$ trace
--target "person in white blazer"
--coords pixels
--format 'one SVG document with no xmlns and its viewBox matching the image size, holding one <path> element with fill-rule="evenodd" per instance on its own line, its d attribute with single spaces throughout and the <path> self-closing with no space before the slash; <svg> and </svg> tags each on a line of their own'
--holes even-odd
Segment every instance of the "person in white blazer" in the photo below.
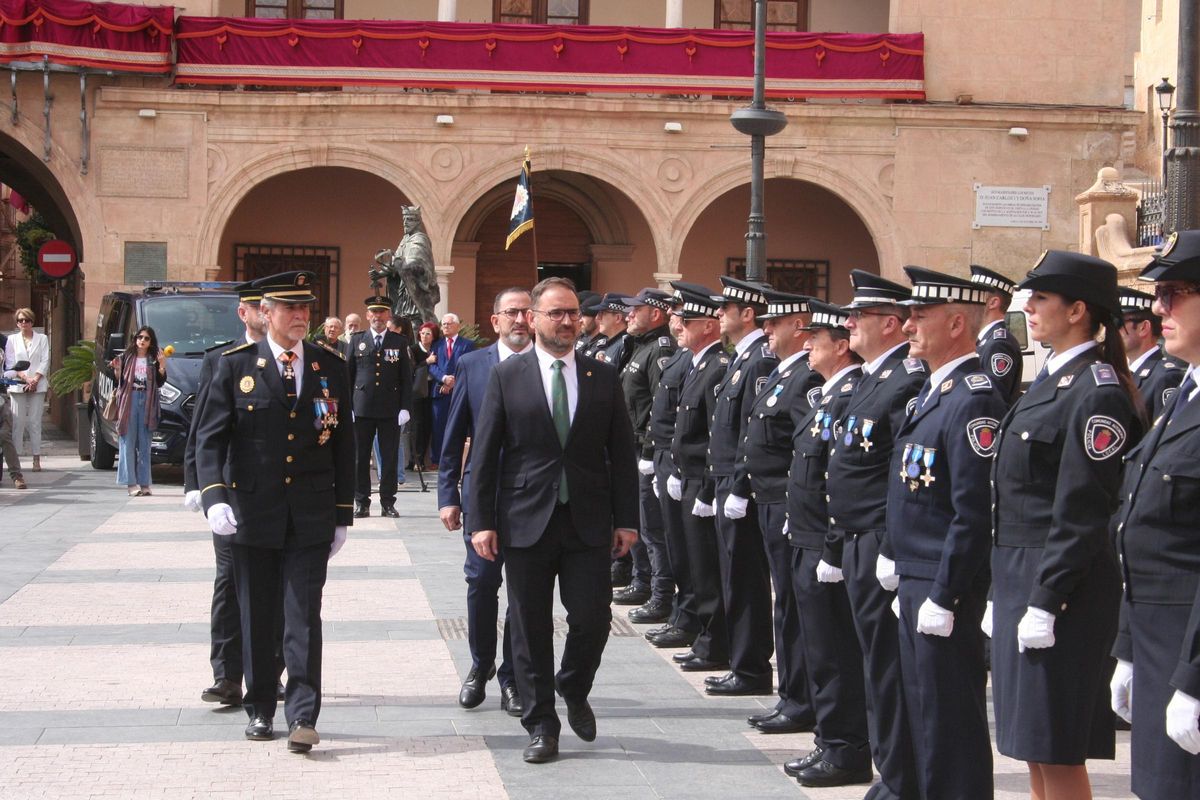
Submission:
<svg viewBox="0 0 1200 800">
<path fill-rule="evenodd" d="M 29 308 L 19 308 L 15 314 L 19 333 L 8 337 L 5 352 L 6 363 L 29 361 L 29 367 L 16 375 L 25 382 L 8 388 L 12 405 L 14 441 L 19 452 L 32 454 L 33 461 L 32 468 L 35 472 L 41 471 L 41 433 L 44 405 L 48 383 L 46 376 L 49 367 L 50 349 L 48 337 L 34 330 L 35 313 Z M 24 449 L 26 431 L 29 438 L 29 451 Z"/>
</svg>

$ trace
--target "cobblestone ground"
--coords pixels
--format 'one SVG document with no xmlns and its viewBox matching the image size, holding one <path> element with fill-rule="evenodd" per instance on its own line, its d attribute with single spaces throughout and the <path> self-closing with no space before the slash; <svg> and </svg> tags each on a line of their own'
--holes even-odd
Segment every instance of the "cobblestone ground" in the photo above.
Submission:
<svg viewBox="0 0 1200 800">
<path fill-rule="evenodd" d="M 796 798 L 859 800 L 865 789 L 803 790 L 783 774 L 781 764 L 811 747 L 812 735 L 766 736 L 750 732 L 743 718 L 764 708 L 767 698 L 717 700 L 703 696 L 701 675 L 683 675 L 670 664 L 670 651 L 653 650 L 619 611 L 593 696 L 601 733 L 595 743 L 582 743 L 564 727 L 562 759 L 552 765 L 529 766 L 519 758 L 527 739 L 517 720 L 500 713 L 495 683 L 483 705 L 468 712 L 455 704 L 460 681 L 470 667 L 466 641 L 461 536 L 445 532 L 438 520 L 434 493 L 421 493 L 412 474 L 399 497 L 400 520 L 360 519 L 343 551 L 332 561 L 325 596 L 325 700 L 318 727 L 323 741 L 308 757 L 288 754 L 283 739 L 264 743 L 243 740 L 244 712 L 202 703 L 199 692 L 211 682 L 207 625 L 212 575 L 212 543 L 201 515 L 183 511 L 179 470 L 156 469 L 154 496 L 129 499 L 111 472 L 95 472 L 62 441 L 54 443 L 41 473 L 26 472 L 30 490 L 0 489 L 0 798 L 282 798 L 322 796 L 444 798 Z M 1128 798 L 1128 734 L 1120 734 L 1117 761 L 1091 764 L 1096 798 Z M 996 756 L 997 798 L 1028 797 L 1024 766 Z"/>
</svg>

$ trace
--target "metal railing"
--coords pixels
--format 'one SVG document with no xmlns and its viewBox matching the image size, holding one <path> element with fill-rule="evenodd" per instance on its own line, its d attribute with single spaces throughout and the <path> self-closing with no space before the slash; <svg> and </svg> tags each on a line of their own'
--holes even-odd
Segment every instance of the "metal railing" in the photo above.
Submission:
<svg viewBox="0 0 1200 800">
<path fill-rule="evenodd" d="M 1140 247 L 1159 246 L 1163 243 L 1163 228 L 1165 220 L 1166 204 L 1166 194 L 1161 184 L 1157 182 L 1146 184 L 1137 207 L 1136 221 L 1137 229 L 1137 240 L 1136 245 Z"/>
</svg>

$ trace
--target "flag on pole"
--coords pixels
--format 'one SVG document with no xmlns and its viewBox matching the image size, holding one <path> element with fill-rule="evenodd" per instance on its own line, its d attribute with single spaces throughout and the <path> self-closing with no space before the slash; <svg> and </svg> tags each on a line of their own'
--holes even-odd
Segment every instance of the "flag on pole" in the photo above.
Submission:
<svg viewBox="0 0 1200 800">
<path fill-rule="evenodd" d="M 520 175 L 518 181 L 511 213 L 509 231 L 506 241 L 506 251 L 524 232 L 534 229 L 534 218 L 530 182 L 531 164 L 528 146 L 526 147 Z"/>
</svg>

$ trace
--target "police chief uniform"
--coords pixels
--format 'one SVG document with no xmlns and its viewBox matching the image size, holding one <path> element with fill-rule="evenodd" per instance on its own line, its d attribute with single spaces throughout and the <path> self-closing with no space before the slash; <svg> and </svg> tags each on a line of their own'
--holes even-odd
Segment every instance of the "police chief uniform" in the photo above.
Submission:
<svg viewBox="0 0 1200 800">
<path fill-rule="evenodd" d="M 895 436 L 916 404 L 916 397 L 928 374 L 922 360 L 908 357 L 908 344 L 903 342 L 864 366 L 864 374 L 842 416 L 834 424 L 834 441 L 830 449 L 827 484 L 830 533 L 822 559 L 829 565 L 842 569 L 864 659 L 872 756 L 881 781 L 872 798 L 913 798 L 919 796 L 901 680 L 898 621 L 891 609 L 893 593 L 884 589 L 875 575 L 879 555 L 892 556 L 885 539 L 885 514 Z M 880 313 L 911 297 L 908 288 L 858 269 L 850 273 L 856 295 L 846 309 L 852 313 Z"/>
<path fill-rule="evenodd" d="M 844 581 L 819 582 L 816 574 L 828 531 L 827 489 L 825 476 L 835 421 L 840 418 L 863 374 L 856 362 L 831 376 L 822 386 L 822 394 L 815 406 L 807 409 L 796 403 L 791 410 L 796 419 L 792 440 L 792 457 L 787 486 L 787 540 L 792 549 L 792 582 L 798 608 L 805 665 L 816 720 L 815 755 L 785 765 L 785 770 L 806 785 L 833 785 L 871 780 L 862 651 L 855 634 L 853 618 Z M 811 315 L 810 330 L 824 329 L 845 331 L 846 313 L 837 306 L 810 299 Z"/>
<path fill-rule="evenodd" d="M 727 695 L 772 694 L 772 673 L 769 661 L 774 647 L 770 575 L 755 505 L 750 502 L 744 517 L 733 519 L 725 515 L 724 502 L 733 491 L 735 463 L 751 406 L 758 391 L 778 362 L 758 327 L 735 344 L 735 352 L 714 392 L 718 402 L 709 424 L 711 433 L 706 467 L 711 480 L 706 486 L 705 503 L 715 504 L 722 587 L 730 640 L 730 673 L 722 680 L 710 681 L 706 687 L 708 694 Z M 765 307 L 764 285 L 720 275 L 724 302 Z"/>
<path fill-rule="evenodd" d="M 698 515 L 696 503 L 709 479 L 706 473 L 709 432 L 708 421 L 716 406 L 715 389 L 730 361 L 717 338 L 700 353 L 689 353 L 688 369 L 680 391 L 676 423 L 671 448 L 673 476 L 681 482 L 681 518 L 685 564 L 688 571 L 686 585 L 691 595 L 691 605 L 700 627 L 691 648 L 692 657 L 681 662 L 681 669 L 692 671 L 723 669 L 728 665 L 729 645 L 721 583 L 714 510 L 709 503 L 707 515 Z M 683 320 L 716 319 L 721 304 L 713 300 L 711 291 L 704 289 L 699 293 L 677 287 L 684 302 L 674 313 Z"/>
<path fill-rule="evenodd" d="M 1043 373 L 1002 420 L 993 467 L 993 528 L 992 575 L 993 597 L 992 670 L 997 750 L 1006 756 L 1033 763 L 1081 765 L 1089 758 L 1114 758 L 1115 736 L 1105 682 L 1111 663 L 1107 656 L 1115 638 L 1121 581 L 1108 523 L 1117 507 L 1123 455 L 1141 438 L 1140 415 L 1111 365 L 1102 361 L 1100 345 L 1087 341 L 1052 357 Z M 1061 295 L 1066 301 L 1081 300 L 1103 313 L 1120 320 L 1115 268 L 1106 261 L 1077 253 L 1047 251 L 1019 287 Z M 1039 619 L 1052 614 L 1053 645 L 1031 648 L 1019 644 L 1018 628 L 1024 618 Z"/>
<path fill-rule="evenodd" d="M 1158 418 L 1173 396 L 1186 371 L 1187 365 L 1164 353 L 1159 345 L 1155 345 L 1129 363 L 1130 371 L 1139 392 L 1147 420 L 1152 421 Z M 1157 319 L 1152 310 L 1153 296 L 1125 287 L 1119 287 L 1119 297 L 1122 313 L 1139 321 Z"/>
<path fill-rule="evenodd" d="M 369 516 L 371 488 L 370 465 L 373 441 L 378 437 L 380 449 L 379 480 L 379 495 L 382 517 L 399 517 L 395 507 L 398 474 L 396 454 L 399 446 L 400 412 L 409 412 L 412 406 L 412 363 L 409 356 L 409 340 L 401 334 L 387 329 L 378 333 L 369 327 L 352 335 L 349 344 L 350 381 L 353 388 L 353 409 L 356 419 L 357 455 L 355 504 L 355 517 Z M 364 301 L 368 311 L 390 310 L 391 304 L 387 297 L 373 296 Z"/>
<path fill-rule="evenodd" d="M 978 334 L 976 351 L 980 359 L 982 371 L 989 376 L 1008 406 L 1012 405 L 1022 393 L 1023 357 L 1019 342 L 1011 335 L 1004 318 L 985 324 Z M 978 265 L 971 265 L 971 282 L 1002 298 L 1005 313 L 1015 290 L 1015 283 L 1004 275 Z"/>
<path fill-rule="evenodd" d="M 1127 456 L 1121 495 L 1122 504 L 1114 520 L 1125 588 L 1120 630 L 1113 653 L 1133 675 L 1126 677 L 1127 703 L 1132 705 L 1131 772 L 1133 792 L 1144 800 L 1170 800 L 1200 796 L 1200 756 L 1185 750 L 1167 735 L 1164 721 L 1169 704 L 1183 700 L 1183 708 L 1200 697 L 1200 526 L 1200 401 L 1196 399 L 1194 363 L 1179 392 L 1140 445 Z M 1184 282 L 1192 290 L 1200 283 L 1200 231 L 1179 231 L 1139 277 L 1145 280 Z M 1197 714 L 1189 715 L 1194 730 Z"/>
<path fill-rule="evenodd" d="M 939 365 L 922 387 L 915 410 L 897 431 L 888 481 L 887 532 L 899 577 L 900 665 L 921 795 L 930 798 L 984 798 L 993 796 L 991 748 L 986 701 L 987 672 L 981 623 L 986 605 L 991 535 L 988 507 L 989 473 L 998 425 L 1008 407 L 989 376 L 981 370 L 980 358 L 972 351 Z M 948 304 L 985 305 L 988 293 L 970 281 L 917 267 L 904 267 L 913 286 L 911 306 Z"/>
<path fill-rule="evenodd" d="M 324 348 L 301 340 L 289 354 L 268 335 L 262 341 L 233 348 L 221 355 L 197 424 L 196 464 L 204 508 L 216 533 L 221 514 L 231 514 L 237 526 L 231 537 L 241 623 L 246 687 L 244 705 L 251 720 L 247 738 L 270 738 L 276 705 L 275 620 L 281 593 L 284 621 L 283 656 L 288 675 L 284 711 L 292 732 L 315 725 L 321 707 L 321 600 L 331 548 L 352 522 L 354 425 L 346 403 L 350 393 L 344 360 Z M 280 303 L 313 303 L 313 272 L 282 274 L 263 289 L 263 298 Z M 312 746 L 302 741 L 296 747 L 288 747 L 302 753 Z"/>
</svg>

